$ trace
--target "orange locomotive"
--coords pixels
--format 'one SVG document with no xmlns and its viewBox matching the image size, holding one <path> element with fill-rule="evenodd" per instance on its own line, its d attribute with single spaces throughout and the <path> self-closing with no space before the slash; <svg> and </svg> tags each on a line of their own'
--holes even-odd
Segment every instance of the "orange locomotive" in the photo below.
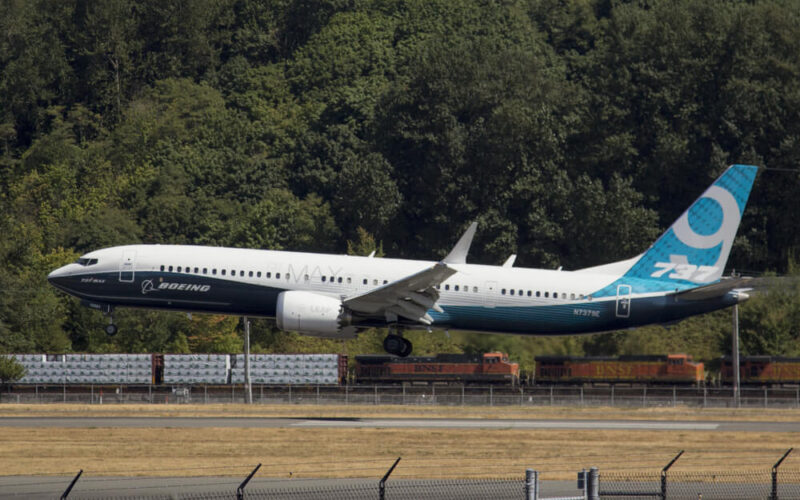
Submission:
<svg viewBox="0 0 800 500">
<path fill-rule="evenodd" d="M 442 382 L 475 383 L 495 383 L 519 385 L 519 364 L 510 362 L 506 353 L 492 352 L 478 356 L 455 354 L 439 354 L 434 357 L 412 357 L 402 358 L 385 355 L 368 355 L 356 356 L 356 383 Z"/>
<path fill-rule="evenodd" d="M 536 358 L 536 372 L 535 383 L 583 383 L 587 382 L 608 383 L 684 383 L 699 384 L 704 381 L 704 364 L 693 362 L 691 356 L 684 354 L 671 354 L 667 355 L 637 355 L 621 356 L 617 358 L 604 357 L 541 356 Z"/>
<path fill-rule="evenodd" d="M 740 357 L 740 383 L 745 384 L 800 384 L 800 358 L 777 356 L 761 355 L 759 356 L 746 356 Z M 729 385 L 733 383 L 733 373 L 732 360 L 731 356 L 724 356 L 722 360 L 721 378 L 723 383 Z"/>
</svg>

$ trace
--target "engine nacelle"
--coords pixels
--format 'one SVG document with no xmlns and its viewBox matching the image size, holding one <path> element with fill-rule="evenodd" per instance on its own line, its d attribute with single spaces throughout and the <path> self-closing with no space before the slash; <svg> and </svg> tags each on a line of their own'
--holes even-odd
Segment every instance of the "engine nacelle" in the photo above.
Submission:
<svg viewBox="0 0 800 500">
<path fill-rule="evenodd" d="M 329 338 L 351 338 L 355 336 L 357 330 L 351 326 L 350 315 L 344 311 L 341 300 L 335 298 L 306 291 L 288 291 L 280 293 L 277 300 L 276 321 L 278 328 L 284 331 L 295 331 L 306 335 Z"/>
</svg>

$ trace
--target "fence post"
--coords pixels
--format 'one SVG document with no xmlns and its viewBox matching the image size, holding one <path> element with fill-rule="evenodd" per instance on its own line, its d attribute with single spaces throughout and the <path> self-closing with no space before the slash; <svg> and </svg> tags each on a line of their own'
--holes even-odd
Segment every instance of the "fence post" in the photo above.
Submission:
<svg viewBox="0 0 800 500">
<path fill-rule="evenodd" d="M 526 469 L 525 486 L 525 496 L 526 500 L 538 500 L 538 472 L 530 468 Z"/>
<path fill-rule="evenodd" d="M 244 500 L 244 490 L 249 482 L 256 473 L 261 467 L 261 463 L 259 463 L 254 469 L 244 480 L 239 486 L 236 491 L 237 500 Z"/>
<path fill-rule="evenodd" d="M 645 407 L 647 406 L 647 387 L 645 384 L 643 387 L 643 395 L 642 406 Z"/>
<path fill-rule="evenodd" d="M 791 452 L 792 452 L 793 448 L 789 448 L 785 453 L 772 467 L 772 493 L 770 499 L 773 500 L 778 500 L 778 486 L 777 477 L 778 469 L 781 464 Z"/>
<path fill-rule="evenodd" d="M 662 500 L 666 500 L 667 496 L 667 472 L 671 466 L 675 463 L 684 452 L 682 449 L 661 471 L 661 496 Z"/>
<path fill-rule="evenodd" d="M 81 469 L 73 479 L 67 488 L 61 496 L 59 499 L 64 500 L 68 498 L 68 496 L 82 474 L 83 470 Z"/>
<path fill-rule="evenodd" d="M 676 397 L 676 386 L 673 386 L 673 407 L 675 407 L 677 406 Z"/>
<path fill-rule="evenodd" d="M 489 386 L 490 390 L 490 406 L 493 406 L 493 386 L 491 385 Z"/>
<path fill-rule="evenodd" d="M 587 483 L 587 494 L 588 500 L 600 500 L 599 491 L 599 484 L 598 471 L 597 467 L 590 467 L 588 472 Z"/>
<path fill-rule="evenodd" d="M 390 475 L 393 471 L 401 459 L 399 456 L 394 463 L 389 469 L 379 482 L 379 500 L 385 500 L 385 488 L 386 482 Z"/>
</svg>

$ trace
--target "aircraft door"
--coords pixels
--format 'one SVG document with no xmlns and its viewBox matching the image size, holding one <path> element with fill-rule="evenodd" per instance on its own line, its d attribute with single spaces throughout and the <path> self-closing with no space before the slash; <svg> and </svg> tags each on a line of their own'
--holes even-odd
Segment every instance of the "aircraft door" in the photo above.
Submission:
<svg viewBox="0 0 800 500">
<path fill-rule="evenodd" d="M 122 259 L 120 263 L 119 274 L 119 282 L 134 282 L 136 252 L 133 250 L 125 250 L 123 253 Z"/>
<path fill-rule="evenodd" d="M 622 284 L 617 286 L 616 316 L 620 318 L 626 318 L 630 317 L 631 299 L 632 290 L 631 286 Z"/>
<path fill-rule="evenodd" d="M 488 281 L 485 283 L 483 295 L 484 301 L 484 307 L 490 308 L 494 308 L 496 304 L 497 282 L 493 281 Z"/>
</svg>

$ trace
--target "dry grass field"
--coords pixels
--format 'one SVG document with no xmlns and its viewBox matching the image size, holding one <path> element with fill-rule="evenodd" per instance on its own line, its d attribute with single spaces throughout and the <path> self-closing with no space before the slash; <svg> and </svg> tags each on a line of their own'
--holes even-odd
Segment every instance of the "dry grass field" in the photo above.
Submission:
<svg viewBox="0 0 800 500">
<path fill-rule="evenodd" d="M 4 428 L 0 418 L 0 474 L 73 474 L 80 468 L 93 475 L 136 476 L 244 475 L 255 463 L 264 463 L 258 477 L 379 477 L 399 455 L 404 458 L 392 477 L 438 478 L 519 476 L 528 466 L 538 469 L 546 479 L 571 479 L 581 467 L 598 466 L 604 471 L 656 471 L 682 449 L 686 450 L 674 470 L 713 471 L 726 467 L 768 469 L 787 448 L 800 444 L 800 433 L 675 431 L 567 430 L 361 429 L 241 428 Z M 786 421 L 800 418 L 799 411 L 738 411 L 674 409 L 652 410 L 545 408 L 348 407 L 304 406 L 156 406 L 0 405 L 0 416 L 191 416 L 306 417 L 541 418 Z M 800 467 L 800 457 L 789 457 L 783 467 Z"/>
</svg>

